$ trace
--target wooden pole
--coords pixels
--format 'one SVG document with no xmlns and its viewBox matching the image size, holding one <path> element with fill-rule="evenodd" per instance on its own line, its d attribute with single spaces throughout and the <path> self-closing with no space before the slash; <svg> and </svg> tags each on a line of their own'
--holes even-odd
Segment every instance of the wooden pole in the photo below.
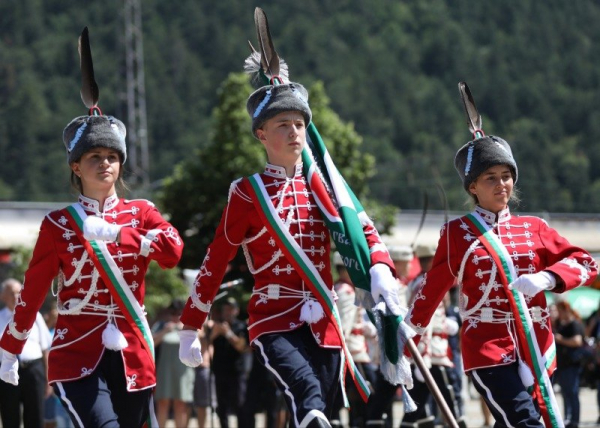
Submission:
<svg viewBox="0 0 600 428">
<path fill-rule="evenodd" d="M 456 420 L 433 378 L 422 357 L 416 345 L 410 337 L 407 342 L 409 350 L 415 363 L 422 374 L 428 387 L 435 399 L 437 404 L 440 409 L 445 420 L 449 427 L 454 428 L 460 428 Z"/>
</svg>

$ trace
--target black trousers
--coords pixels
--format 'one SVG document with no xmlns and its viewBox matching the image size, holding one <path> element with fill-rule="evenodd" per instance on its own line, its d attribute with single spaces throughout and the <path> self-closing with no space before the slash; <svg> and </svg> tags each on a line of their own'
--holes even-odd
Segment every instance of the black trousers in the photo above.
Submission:
<svg viewBox="0 0 600 428">
<path fill-rule="evenodd" d="M 19 376 L 19 384 L 16 386 L 0 380 L 0 411 L 3 428 L 19 428 L 21 425 L 21 405 L 23 410 L 23 426 L 27 428 L 42 428 L 44 424 L 43 413 L 45 396 L 47 384 L 45 369 L 43 358 L 34 361 L 20 364 L 18 372 Z"/>
<path fill-rule="evenodd" d="M 272 373 L 284 395 L 289 410 L 291 414 L 290 425 L 293 428 L 297 427 L 311 410 L 321 411 L 327 418 L 331 418 L 331 414 L 335 407 L 340 381 L 341 350 L 322 348 L 316 342 L 308 326 L 304 325 L 298 329 L 290 332 L 266 334 L 253 341 L 254 352 L 263 365 Z"/>
<path fill-rule="evenodd" d="M 91 375 L 74 381 L 64 382 L 57 382 L 54 386 L 54 390 L 68 413 L 75 427 L 80 428 L 92 428 L 96 427 L 109 428 L 141 427 L 149 417 L 152 388 L 133 392 L 127 391 L 122 357 L 120 352 L 106 350 L 98 366 Z"/>
<path fill-rule="evenodd" d="M 545 427 L 540 420 L 540 413 L 538 407 L 524 386 L 518 374 L 518 362 L 513 364 L 485 368 L 469 371 L 468 374 L 477 390 L 484 399 L 496 421 L 494 428 L 514 426 L 523 427 Z"/>
</svg>

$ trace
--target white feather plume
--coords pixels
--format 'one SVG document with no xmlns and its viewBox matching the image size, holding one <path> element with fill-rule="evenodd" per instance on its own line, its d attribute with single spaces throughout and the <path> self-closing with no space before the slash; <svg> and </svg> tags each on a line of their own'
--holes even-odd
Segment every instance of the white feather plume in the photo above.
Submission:
<svg viewBox="0 0 600 428">
<path fill-rule="evenodd" d="M 251 76 L 251 81 L 253 85 L 258 86 L 263 86 L 263 82 L 260 81 L 261 77 L 260 75 L 261 65 L 261 54 L 256 51 L 252 53 L 247 57 L 244 63 L 244 72 Z M 287 64 L 284 60 L 280 58 L 280 72 L 279 76 L 283 81 L 283 83 L 289 83 L 289 72 Z"/>
</svg>

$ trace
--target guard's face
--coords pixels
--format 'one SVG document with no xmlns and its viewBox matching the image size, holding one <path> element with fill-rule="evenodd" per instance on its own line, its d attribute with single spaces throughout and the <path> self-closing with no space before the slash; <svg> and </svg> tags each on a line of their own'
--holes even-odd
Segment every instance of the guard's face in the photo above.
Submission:
<svg viewBox="0 0 600 428">
<path fill-rule="evenodd" d="M 266 121 L 262 128 L 256 131 L 256 135 L 265 147 L 269 162 L 275 165 L 282 166 L 287 166 L 296 164 L 300 162 L 302 152 L 306 143 L 306 127 L 304 118 L 300 112 L 294 111 L 283 112 Z"/>
<path fill-rule="evenodd" d="M 121 167 L 119 153 L 112 149 L 100 147 L 92 149 L 83 154 L 78 162 L 73 162 L 71 165 L 73 172 L 80 177 L 84 191 L 109 191 L 114 187 L 119 177 L 120 167 Z"/>
<path fill-rule="evenodd" d="M 514 186 L 512 174 L 510 168 L 506 165 L 496 165 L 483 172 L 469 187 L 469 191 L 473 194 L 477 196 L 480 206 L 489 211 L 496 213 L 507 207 Z"/>
</svg>

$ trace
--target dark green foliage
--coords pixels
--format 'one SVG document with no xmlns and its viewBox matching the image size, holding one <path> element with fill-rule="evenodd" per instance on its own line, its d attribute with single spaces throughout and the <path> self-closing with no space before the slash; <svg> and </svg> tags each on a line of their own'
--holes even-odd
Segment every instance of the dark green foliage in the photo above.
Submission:
<svg viewBox="0 0 600 428">
<path fill-rule="evenodd" d="M 372 198 L 404 208 L 420 209 L 423 190 L 442 182 L 452 210 L 462 210 L 465 197 L 452 163 L 455 151 L 469 139 L 456 85 L 461 80 L 467 80 L 483 117 L 485 133 L 502 136 L 512 144 L 521 173 L 522 211 L 599 211 L 600 163 L 600 28 L 600 5 L 593 0 L 561 1 L 476 2 L 469 0 L 406 0 L 402 1 L 308 0 L 296 3 L 266 0 L 259 5 L 266 11 L 278 52 L 290 65 L 292 79 L 311 87 L 316 80 L 323 81 L 334 112 L 364 139 L 361 151 L 375 156 L 375 174 L 368 177 L 369 163 L 343 171 L 361 196 L 370 188 Z M 123 3 L 115 0 L 84 3 L 67 0 L 6 0 L 0 3 L 0 178 L 0 198 L 55 201 L 72 199 L 61 136 L 62 129 L 72 117 L 86 112 L 80 100 L 77 37 L 84 26 L 89 26 L 102 110 L 126 120 Z M 184 0 L 173 2 L 150 0 L 143 2 L 144 50 L 152 182 L 157 182 L 171 175 L 183 175 L 173 167 L 184 159 L 202 170 L 195 153 L 213 142 L 211 113 L 220 100 L 216 89 L 229 73 L 239 71 L 248 52 L 246 40 L 256 41 L 253 18 L 254 2 L 226 0 L 215 2 Z M 210 191 L 220 195 L 229 177 L 216 177 Z M 232 163 L 224 171 L 237 169 L 235 160 L 208 157 L 211 164 Z M 333 117 L 315 115 L 319 129 L 327 130 Z M 356 159 L 361 157 L 337 147 L 333 157 Z M 432 210 L 441 208 L 441 202 L 430 196 Z M 149 189 L 134 189 L 135 193 L 148 195 Z M 198 221 L 184 230 L 200 227 Z M 221 141 L 230 141 L 225 131 Z M 196 198 L 210 198 L 202 192 Z"/>
<path fill-rule="evenodd" d="M 245 110 L 245 102 L 251 91 L 247 76 L 239 73 L 230 75 L 218 90 L 219 102 L 213 113 L 214 135 L 206 135 L 206 146 L 191 153 L 186 159 L 176 166 L 174 174 L 165 180 L 160 199 L 162 204 L 170 216 L 171 223 L 180 231 L 186 242 L 181 266 L 198 269 L 208 245 L 212 240 L 224 206 L 226 205 L 229 188 L 233 180 L 249 175 L 260 170 L 265 161 L 264 151 L 261 144 L 252 136 L 250 120 Z"/>
</svg>

